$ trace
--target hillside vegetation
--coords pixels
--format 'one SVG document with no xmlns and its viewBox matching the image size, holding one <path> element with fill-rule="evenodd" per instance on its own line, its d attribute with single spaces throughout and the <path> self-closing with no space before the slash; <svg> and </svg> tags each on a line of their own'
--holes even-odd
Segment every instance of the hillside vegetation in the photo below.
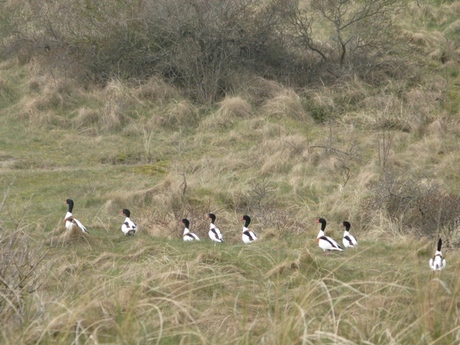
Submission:
<svg viewBox="0 0 460 345">
<path fill-rule="evenodd" d="M 453 1 L 408 1 L 386 0 L 342 1 L 221 0 L 97 1 L 6 1 L 0 3 L 0 178 L 2 192 L 0 206 L 0 343 L 12 344 L 460 344 L 460 311 L 458 266 L 460 191 L 458 138 L 460 134 L 460 3 Z M 341 221 L 349 220 L 360 247 L 324 256 L 315 241 L 319 228 L 314 220 L 320 216 L 328 219 L 327 233 L 341 243 Z M 74 215 L 89 229 L 89 235 L 71 236 L 63 226 L 67 197 L 75 201 Z M 448 263 L 446 271 L 432 273 L 427 266 L 440 236 Z M 247 246 L 241 242 L 241 216 L 248 213 L 260 240 Z M 215 213 L 226 242 L 216 245 L 208 239 L 208 212 Z M 121 209 L 129 208 L 140 231 L 135 237 L 123 237 Z M 184 244 L 180 218 L 190 218 L 191 228 L 203 241 Z"/>
</svg>

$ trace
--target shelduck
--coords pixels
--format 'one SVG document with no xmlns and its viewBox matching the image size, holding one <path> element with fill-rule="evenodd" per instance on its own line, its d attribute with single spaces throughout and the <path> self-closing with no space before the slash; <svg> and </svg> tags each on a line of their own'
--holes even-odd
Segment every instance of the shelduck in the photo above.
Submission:
<svg viewBox="0 0 460 345">
<path fill-rule="evenodd" d="M 215 214 L 209 212 L 208 217 L 210 220 L 211 218 L 210 229 L 208 233 L 208 234 L 211 240 L 217 242 L 223 242 L 223 236 L 219 228 L 214 225 L 216 218 Z"/>
<path fill-rule="evenodd" d="M 339 246 L 337 242 L 331 238 L 327 236 L 325 236 L 325 230 L 327 222 L 324 218 L 318 218 L 315 222 L 321 224 L 321 227 L 316 240 L 318 244 L 319 247 L 324 250 L 325 255 L 327 252 L 336 251 L 343 251 L 343 249 Z"/>
<path fill-rule="evenodd" d="M 132 236 L 136 233 L 138 229 L 136 225 L 130 218 L 130 211 L 127 209 L 123 209 L 121 212 L 122 215 L 125 215 L 125 220 L 121 227 L 121 231 L 126 235 L 128 236 Z"/>
<path fill-rule="evenodd" d="M 358 243 L 354 236 L 349 233 L 351 225 L 350 222 L 346 221 L 342 222 L 341 226 L 344 226 L 345 228 L 343 236 L 343 241 L 342 241 L 345 248 L 350 248 L 354 247 L 358 245 Z"/>
<path fill-rule="evenodd" d="M 245 244 L 253 242 L 257 240 L 257 238 L 256 234 L 252 231 L 248 229 L 248 227 L 251 221 L 251 219 L 248 215 L 244 215 L 241 219 L 243 221 L 244 219 L 245 223 L 243 227 L 242 235 L 242 239 Z"/>
<path fill-rule="evenodd" d="M 446 258 L 445 260 L 443 256 L 441 251 L 442 241 L 440 237 L 437 244 L 437 249 L 433 258 L 432 257 L 429 261 L 430 268 L 434 271 L 438 271 L 444 269 L 446 266 Z"/>
<path fill-rule="evenodd" d="M 65 226 L 67 230 L 72 231 L 75 229 L 80 229 L 83 233 L 87 234 L 88 232 L 86 228 L 81 222 L 74 218 L 72 212 L 74 205 L 74 201 L 71 199 L 66 199 L 65 203 L 68 204 L 68 210 L 65 216 L 64 221 Z"/>
<path fill-rule="evenodd" d="M 184 218 L 181 221 L 181 223 L 185 226 L 183 234 L 183 240 L 186 241 L 194 241 L 194 240 L 198 241 L 200 240 L 198 236 L 190 231 L 189 229 L 190 223 L 188 219 Z"/>
</svg>

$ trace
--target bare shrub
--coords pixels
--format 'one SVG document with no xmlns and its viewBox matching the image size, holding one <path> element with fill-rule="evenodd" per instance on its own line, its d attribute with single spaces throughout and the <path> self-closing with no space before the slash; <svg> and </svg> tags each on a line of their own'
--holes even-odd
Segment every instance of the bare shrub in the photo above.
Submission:
<svg viewBox="0 0 460 345">
<path fill-rule="evenodd" d="M 286 6 L 281 5 L 294 39 L 297 44 L 315 53 L 322 62 L 328 64 L 328 71 L 337 76 L 342 75 L 350 70 L 365 70 L 372 65 L 388 51 L 394 47 L 397 42 L 394 38 L 395 27 L 392 21 L 392 17 L 397 11 L 400 5 L 396 0 L 342 1 L 331 0 L 327 1 L 314 1 L 310 2 L 305 6 L 300 6 L 298 1 L 287 2 Z M 322 41 L 328 44 L 318 43 Z M 336 69 L 334 65 L 338 65 Z"/>
<path fill-rule="evenodd" d="M 22 231 L 16 230 L 3 237 L 0 243 L 0 255 L 2 264 L 0 268 L 0 291 L 2 298 L 0 301 L 0 312 L 3 322 L 7 322 L 12 319 L 23 321 L 27 311 L 27 302 L 28 296 L 36 291 L 40 286 L 43 278 L 38 267 L 46 256 L 46 252 L 41 249 L 33 249 L 29 244 L 29 237 Z"/>
<path fill-rule="evenodd" d="M 287 211 L 282 205 L 283 201 L 279 197 L 279 186 L 268 178 L 264 177 L 257 177 L 247 182 L 242 193 L 235 193 L 234 198 L 236 202 L 232 205 L 235 209 L 235 212 L 242 214 L 247 213 L 251 215 L 253 228 L 257 235 L 266 239 L 289 238 L 289 235 L 298 234 L 305 230 L 302 224 L 299 224 L 296 218 L 292 216 L 292 210 Z"/>
<path fill-rule="evenodd" d="M 420 227 L 422 234 L 431 238 L 438 237 L 444 238 L 447 246 L 451 246 L 460 247 L 460 196 L 454 195 L 444 191 L 437 186 L 432 186 L 426 189 L 424 194 L 419 197 L 416 203 L 419 213 L 417 218 L 415 216 L 414 223 Z"/>
<path fill-rule="evenodd" d="M 365 206 L 367 211 L 376 210 L 384 210 L 391 219 L 395 219 L 402 220 L 406 218 L 414 218 L 407 215 L 413 215 L 414 207 L 421 193 L 419 182 L 398 171 L 387 169 L 378 181 L 374 183 L 371 189 L 372 193 L 369 200 L 367 200 Z M 411 224 L 411 219 L 408 219 L 408 223 Z"/>
<path fill-rule="evenodd" d="M 186 3 L 179 1 L 149 1 L 139 3 L 102 1 L 95 7 L 72 1 L 62 1 L 58 3 L 22 4 L 4 7 L 5 13 L 3 17 L 11 26 L 5 33 L 8 50 L 22 56 L 25 62 L 34 57 L 52 73 L 81 80 L 104 84 L 113 78 L 142 80 L 161 79 L 177 86 L 189 97 L 204 103 L 215 101 L 230 92 L 234 86 L 232 79 L 233 74 L 256 70 L 280 78 L 298 78 L 298 64 L 289 52 L 280 32 L 276 30 L 278 18 L 269 5 L 262 1 L 244 0 L 223 0 L 212 2 L 193 0 Z M 170 87 L 163 89 L 156 87 L 149 90 L 147 85 L 141 92 L 145 95 L 162 98 L 171 91 Z"/>
<path fill-rule="evenodd" d="M 32 239 L 24 230 L 25 225 L 23 221 L 24 213 L 14 221 L 9 223 L 15 224 L 15 230 L 10 229 L 7 225 L 0 221 L 0 228 L 2 231 L 0 235 L 0 259 L 2 264 L 0 266 L 0 294 L 2 298 L 0 300 L 0 316 L 5 324 L 12 320 L 21 323 L 27 317 L 29 296 L 37 290 L 43 282 L 42 272 L 39 268 L 47 253 L 41 246 L 31 245 Z M 6 204 L 12 182 L 4 193 L 2 201 L 0 204 L 0 219 L 4 220 L 7 213 L 3 208 Z"/>
<path fill-rule="evenodd" d="M 430 238 L 435 238 L 442 235 L 448 245 L 460 246 L 460 217 L 460 197 L 449 193 L 443 190 L 439 183 L 422 178 L 387 169 L 379 181 L 375 182 L 371 190 L 370 198 L 364 201 L 363 206 L 367 212 L 384 211 L 389 218 L 398 222 L 405 232 L 410 232 Z"/>
</svg>

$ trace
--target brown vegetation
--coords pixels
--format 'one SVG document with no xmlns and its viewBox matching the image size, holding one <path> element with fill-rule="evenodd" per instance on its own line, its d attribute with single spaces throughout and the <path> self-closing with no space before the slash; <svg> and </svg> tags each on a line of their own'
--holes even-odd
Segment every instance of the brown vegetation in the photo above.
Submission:
<svg viewBox="0 0 460 345">
<path fill-rule="evenodd" d="M 0 81 L 0 178 L 6 190 L 0 208 L 0 315 L 4 321 L 0 335 L 4 343 L 98 343 L 231 344 L 414 343 L 458 343 L 458 296 L 460 284 L 453 268 L 459 265 L 456 252 L 460 244 L 458 153 L 460 94 L 458 18 L 460 8 L 456 1 L 406 2 L 388 0 L 336 1 L 221 0 L 217 1 L 101 1 L 94 3 L 65 0 L 57 2 L 4 1 L 0 4 L 1 74 Z M 343 235 L 339 223 L 348 218 L 361 246 L 340 256 L 323 256 L 316 249 L 314 219 L 320 215 L 328 218 L 328 234 L 337 239 Z M 85 220 L 91 235 L 74 237 L 62 230 L 62 200 L 70 194 L 78 201 L 78 218 Z M 427 264 L 438 236 L 443 238 L 449 265 L 440 275 L 430 275 Z M 250 213 L 259 241 L 252 246 L 241 245 L 241 215 Z M 120 209 L 129 207 L 140 232 L 133 238 L 122 237 Z M 221 247 L 207 240 L 208 212 L 215 212 L 225 240 Z M 204 240 L 189 247 L 181 241 L 183 216 L 191 219 L 192 229 Z"/>
</svg>

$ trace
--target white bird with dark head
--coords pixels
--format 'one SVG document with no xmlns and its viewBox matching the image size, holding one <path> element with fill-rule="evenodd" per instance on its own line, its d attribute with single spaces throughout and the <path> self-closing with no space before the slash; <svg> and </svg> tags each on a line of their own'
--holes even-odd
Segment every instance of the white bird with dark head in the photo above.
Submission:
<svg viewBox="0 0 460 345">
<path fill-rule="evenodd" d="M 244 219 L 245 223 L 243 227 L 242 235 L 242 239 L 245 244 L 251 243 L 257 240 L 257 236 L 256 235 L 253 231 L 249 230 L 249 225 L 251 221 L 251 219 L 248 215 L 244 215 L 241 219 L 243 221 Z"/>
<path fill-rule="evenodd" d="M 208 233 L 208 234 L 211 240 L 215 242 L 223 242 L 223 236 L 220 230 L 215 224 L 216 217 L 215 214 L 209 212 L 208 217 L 210 220 L 211 218 L 210 229 Z"/>
<path fill-rule="evenodd" d="M 136 225 L 130 218 L 130 210 L 126 209 L 123 209 L 120 213 L 126 217 L 124 222 L 121 227 L 121 231 L 126 235 L 129 236 L 133 236 L 138 230 L 137 226 Z"/>
<path fill-rule="evenodd" d="M 88 232 L 85 226 L 79 221 L 75 218 L 73 217 L 73 213 L 72 213 L 74 205 L 74 201 L 72 199 L 68 199 L 64 202 L 69 205 L 68 206 L 68 210 L 65 216 L 64 221 L 65 226 L 67 230 L 71 231 L 78 228 L 79 229 L 84 233 L 87 234 Z"/>
<path fill-rule="evenodd" d="M 325 254 L 332 251 L 343 251 L 343 249 L 339 246 L 337 242 L 330 237 L 326 236 L 325 234 L 325 230 L 327 222 L 324 218 L 318 218 L 315 222 L 321 224 L 321 227 L 316 240 L 318 244 L 319 247 L 323 250 Z"/>
<path fill-rule="evenodd" d="M 437 249 L 435 253 L 434 257 L 429 260 L 429 264 L 430 268 L 434 271 L 438 271 L 443 270 L 446 266 L 447 263 L 445 258 L 443 256 L 441 249 L 442 245 L 442 241 L 440 237 L 437 244 Z"/>
<path fill-rule="evenodd" d="M 343 221 L 341 225 L 342 226 L 346 227 L 345 228 L 343 236 L 343 241 L 342 241 L 345 248 L 350 248 L 354 247 L 358 245 L 358 243 L 354 236 L 350 234 L 350 230 L 351 226 L 350 222 L 346 221 Z"/>
<path fill-rule="evenodd" d="M 182 236 L 184 241 L 198 241 L 200 240 L 198 236 L 189 230 L 190 224 L 189 220 L 185 218 L 184 217 L 181 221 L 182 225 L 183 223 L 185 227 L 184 228 L 183 236 Z"/>
</svg>

